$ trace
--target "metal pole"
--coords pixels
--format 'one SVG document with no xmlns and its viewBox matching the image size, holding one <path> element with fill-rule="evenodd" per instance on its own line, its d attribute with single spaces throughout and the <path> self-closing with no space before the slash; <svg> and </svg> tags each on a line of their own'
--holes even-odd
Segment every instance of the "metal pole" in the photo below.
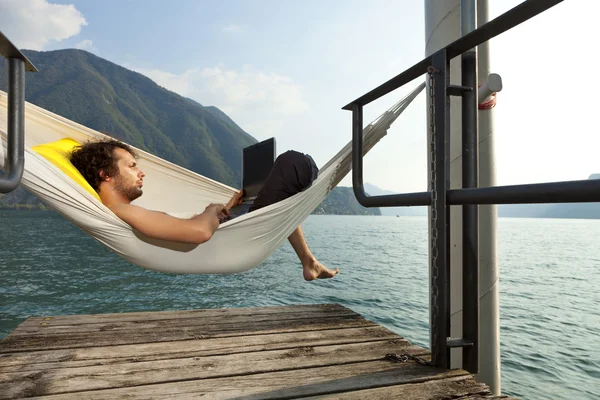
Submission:
<svg viewBox="0 0 600 400">
<path fill-rule="evenodd" d="M 479 209 L 479 231 L 480 239 L 479 243 L 480 273 L 479 278 L 480 308 L 479 352 L 480 366 L 479 373 L 475 376 L 478 380 L 487 384 L 493 394 L 500 395 L 501 391 L 500 331 L 499 324 L 499 271 L 497 263 L 497 205 L 481 205 Z M 493 109 L 479 110 L 479 187 L 492 187 L 496 185 L 494 136 L 493 115 Z M 478 46 L 478 71 L 482 81 L 487 79 L 491 72 L 489 40 Z M 477 7 L 477 21 L 479 27 L 489 22 L 488 7 L 488 0 L 478 0 Z"/>
<path fill-rule="evenodd" d="M 463 274 L 462 284 L 463 294 L 463 313 L 462 317 L 463 339 L 474 344 L 463 348 L 463 368 L 472 373 L 477 373 L 479 368 L 478 352 L 479 302 L 478 278 L 479 274 L 478 251 L 479 244 L 478 231 L 478 205 L 465 205 L 462 212 L 463 236 Z M 476 47 L 462 54 L 461 59 L 461 67 L 462 85 L 473 89 L 462 94 L 462 188 L 474 188 L 478 186 L 478 130 L 477 71 L 477 56 Z M 476 0 L 461 0 L 461 32 L 463 36 L 476 29 Z"/>
<path fill-rule="evenodd" d="M 427 56 L 434 54 L 440 49 L 460 39 L 460 0 L 425 0 L 426 52 Z M 450 287 L 449 291 L 450 299 L 450 337 L 462 339 L 462 207 L 449 207 L 449 213 L 450 235 L 448 239 L 450 247 L 449 272 Z M 460 188 L 462 183 L 461 111 L 461 98 L 453 95 L 450 99 L 450 121 L 447 129 L 449 133 L 448 143 L 450 155 L 450 160 L 448 174 L 451 188 Z M 456 57 L 450 61 L 449 80 L 455 85 L 461 85 L 461 57 Z M 462 368 L 462 348 L 453 348 L 450 352 L 450 368 Z"/>
<path fill-rule="evenodd" d="M 363 188 L 364 193 L 363 176 L 363 170 L 362 172 L 363 165 L 362 161 L 363 153 L 363 106 L 358 104 L 352 104 L 352 141 L 353 139 L 352 163 L 353 175 L 352 173 L 353 188 L 355 195 L 359 188 Z"/>
<path fill-rule="evenodd" d="M 25 67 L 25 62 L 19 58 L 8 58 L 9 77 L 8 82 L 8 109 L 7 154 L 7 162 L 5 166 L 5 176 L 0 179 L 0 193 L 7 193 L 17 188 L 21 180 L 24 167 L 24 129 Z"/>
<path fill-rule="evenodd" d="M 450 63 L 445 50 L 441 50 L 433 56 L 432 65 L 436 71 L 434 75 L 434 106 L 435 136 L 433 140 L 434 146 L 432 153 L 435 157 L 433 168 L 432 190 L 431 231 L 432 242 L 431 257 L 431 309 L 432 332 L 431 345 L 433 362 L 436 367 L 450 368 L 450 349 L 447 345 L 447 341 L 450 336 L 450 209 L 446 201 L 446 193 L 450 186 L 450 148 L 449 144 L 450 128 L 450 105 L 446 87 L 450 84 Z"/>
</svg>

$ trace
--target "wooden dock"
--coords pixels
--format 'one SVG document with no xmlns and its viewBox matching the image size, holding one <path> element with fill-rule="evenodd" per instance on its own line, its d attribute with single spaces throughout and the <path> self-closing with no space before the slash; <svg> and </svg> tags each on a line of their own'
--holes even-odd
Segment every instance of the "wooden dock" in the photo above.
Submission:
<svg viewBox="0 0 600 400">
<path fill-rule="evenodd" d="M 44 317 L 30 317 L 0 342 L 0 399 L 31 397 L 49 399 L 163 399 L 167 398 L 244 399 L 340 398 L 345 399 L 505 399 L 491 395 L 486 385 L 478 383 L 464 370 L 444 370 L 420 364 L 411 359 L 405 362 L 391 360 L 386 354 L 411 355 L 428 359 L 428 351 L 409 342 L 388 330 L 337 304 L 323 305 L 200 310 Z"/>
</svg>

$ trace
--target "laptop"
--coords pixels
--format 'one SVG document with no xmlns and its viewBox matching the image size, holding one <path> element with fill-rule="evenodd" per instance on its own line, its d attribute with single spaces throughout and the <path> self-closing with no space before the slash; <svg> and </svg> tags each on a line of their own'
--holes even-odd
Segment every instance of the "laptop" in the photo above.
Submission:
<svg viewBox="0 0 600 400">
<path fill-rule="evenodd" d="M 263 186 L 274 164 L 276 157 L 276 145 L 275 138 L 271 138 L 259 143 L 244 148 L 242 154 L 242 188 L 244 191 L 244 195 L 242 199 L 242 204 L 233 207 L 230 211 L 230 215 L 225 221 L 247 213 Z"/>
<path fill-rule="evenodd" d="M 276 152 L 276 145 L 275 138 L 271 138 L 261 142 L 247 147 L 243 149 L 242 160 L 242 188 L 244 191 L 243 203 L 253 202 L 262 188 L 274 164 Z"/>
</svg>

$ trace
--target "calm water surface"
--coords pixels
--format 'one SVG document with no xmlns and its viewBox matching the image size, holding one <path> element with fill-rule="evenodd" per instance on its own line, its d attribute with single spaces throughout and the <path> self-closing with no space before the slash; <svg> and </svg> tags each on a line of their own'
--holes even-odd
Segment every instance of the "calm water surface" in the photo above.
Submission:
<svg viewBox="0 0 600 400">
<path fill-rule="evenodd" d="M 303 227 L 313 253 L 327 266 L 341 268 L 341 274 L 332 280 L 307 283 L 302 280 L 301 268 L 289 244 L 284 245 L 260 266 L 244 273 L 232 275 L 169 275 L 141 269 L 117 257 L 52 211 L 0 211 L 0 338 L 5 336 L 29 316 L 92 313 L 326 303 L 340 303 L 422 346 L 428 346 L 427 225 L 423 217 L 310 216 Z M 500 280 L 502 392 L 526 399 L 600 399 L 600 245 L 600 220 L 500 219 L 498 237 Z"/>
</svg>

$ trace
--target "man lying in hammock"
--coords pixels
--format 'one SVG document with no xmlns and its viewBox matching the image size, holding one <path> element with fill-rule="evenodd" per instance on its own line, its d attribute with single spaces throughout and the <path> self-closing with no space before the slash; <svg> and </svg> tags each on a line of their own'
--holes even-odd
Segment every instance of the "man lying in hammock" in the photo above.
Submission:
<svg viewBox="0 0 600 400">
<path fill-rule="evenodd" d="M 130 203 L 142 195 L 143 178 L 145 174 L 138 166 L 135 152 L 128 145 L 114 140 L 100 142 L 91 142 L 75 149 L 71 155 L 71 161 L 98 194 L 103 204 L 122 220 L 146 236 L 164 240 L 200 244 L 209 241 L 221 222 L 231 218 L 230 213 L 231 208 L 242 203 L 242 191 L 235 194 L 227 204 L 211 204 L 206 207 L 204 212 L 189 219 L 176 218 L 161 212 L 148 210 Z M 288 151 L 278 157 L 262 189 L 257 196 L 249 212 L 280 201 L 308 188 L 317 176 L 318 169 L 311 157 L 295 151 Z M 302 264 L 304 279 L 309 281 L 319 278 L 330 278 L 339 273 L 338 269 L 330 270 L 317 261 L 307 245 L 300 225 L 288 238 Z"/>
</svg>

